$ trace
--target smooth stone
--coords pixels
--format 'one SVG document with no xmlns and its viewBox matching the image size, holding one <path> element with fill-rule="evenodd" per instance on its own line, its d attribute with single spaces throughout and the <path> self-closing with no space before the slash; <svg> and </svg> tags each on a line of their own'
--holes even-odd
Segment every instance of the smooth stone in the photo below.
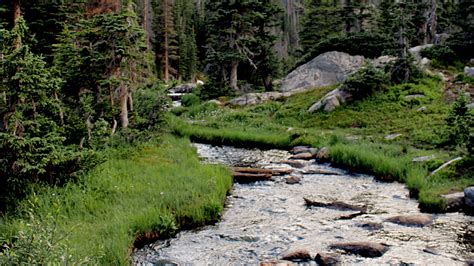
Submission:
<svg viewBox="0 0 474 266">
<path fill-rule="evenodd" d="M 310 254 L 307 250 L 301 249 L 299 249 L 285 254 L 285 255 L 282 256 L 282 260 L 286 260 L 296 262 L 312 261 L 312 258 Z"/>
<path fill-rule="evenodd" d="M 289 184 L 299 184 L 301 181 L 302 180 L 298 177 L 294 176 L 290 176 L 286 178 L 286 183 Z"/>
<path fill-rule="evenodd" d="M 319 150 L 316 156 L 317 159 L 323 161 L 329 160 L 330 158 L 330 151 L 327 147 L 323 147 L 323 148 Z"/>
<path fill-rule="evenodd" d="M 418 214 L 413 215 L 403 215 L 391 217 L 385 220 L 388 222 L 406 226 L 410 226 L 423 227 L 432 224 L 434 220 L 432 216 L 428 215 Z"/>
<path fill-rule="evenodd" d="M 389 248 L 386 244 L 367 242 L 348 242 L 346 243 L 340 243 L 332 244 L 329 248 L 335 249 L 339 249 L 347 252 L 353 254 L 371 258 L 384 256 L 383 255 Z"/>
<path fill-rule="evenodd" d="M 339 265 L 340 263 L 340 255 L 333 253 L 325 253 L 321 252 L 323 253 L 318 253 L 316 257 L 315 256 L 315 260 L 318 265 L 325 266 L 330 266 Z"/>
</svg>

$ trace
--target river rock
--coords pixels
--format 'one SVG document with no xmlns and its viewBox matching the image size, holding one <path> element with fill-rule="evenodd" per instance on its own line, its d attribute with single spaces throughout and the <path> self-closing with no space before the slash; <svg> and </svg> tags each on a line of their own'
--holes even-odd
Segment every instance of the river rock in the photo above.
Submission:
<svg viewBox="0 0 474 266">
<path fill-rule="evenodd" d="M 343 82 L 348 76 L 361 68 L 364 63 L 364 56 L 352 56 L 346 53 L 334 51 L 321 54 L 306 64 L 300 66 L 284 78 L 281 84 L 280 91 L 287 92 L 297 90 L 304 90 L 310 88 L 315 88 L 329 86 Z"/>
<path fill-rule="evenodd" d="M 473 186 L 466 188 L 464 191 L 464 197 L 466 208 L 472 213 L 474 210 L 474 186 Z"/>
<path fill-rule="evenodd" d="M 454 212 L 459 211 L 463 208 L 464 202 L 464 192 L 455 192 L 457 193 L 453 193 L 442 195 L 442 196 L 445 201 L 447 205 L 447 209 L 445 209 L 449 212 Z"/>
<path fill-rule="evenodd" d="M 282 256 L 282 260 L 284 260 L 296 262 L 300 262 L 311 261 L 312 259 L 311 255 L 310 254 L 307 250 L 302 249 L 298 249 L 300 250 L 293 251 L 286 254 Z"/>
<path fill-rule="evenodd" d="M 286 183 L 289 184 L 299 184 L 301 182 L 301 178 L 300 178 L 296 176 L 290 176 L 286 178 Z"/>
<path fill-rule="evenodd" d="M 268 261 L 262 262 L 261 261 L 260 266 L 293 266 L 294 264 L 292 262 L 280 260 L 271 260 L 273 261 Z"/>
<path fill-rule="evenodd" d="M 316 156 L 313 154 L 308 152 L 306 153 L 302 153 L 296 154 L 291 156 L 290 159 L 308 160 L 310 160 L 314 158 Z"/>
<path fill-rule="evenodd" d="M 300 160 L 296 160 L 295 159 L 291 160 L 283 160 L 278 163 L 287 164 L 293 167 L 298 168 L 303 168 L 309 163 L 306 161 Z"/>
<path fill-rule="evenodd" d="M 375 231 L 383 229 L 383 225 L 381 223 L 371 222 L 365 222 L 367 223 L 361 223 L 356 225 L 359 227 L 365 229 L 369 231 Z"/>
<path fill-rule="evenodd" d="M 316 257 L 315 258 L 316 263 L 321 266 L 330 266 L 339 265 L 340 263 L 340 255 L 333 253 L 318 253 Z"/>
<path fill-rule="evenodd" d="M 372 258 L 377 257 L 381 257 L 389 249 L 387 245 L 379 243 L 365 242 L 349 242 L 345 243 L 340 243 L 332 244 L 329 248 L 343 250 L 349 253 L 362 256 L 363 257 L 368 257 Z"/>
<path fill-rule="evenodd" d="M 319 150 L 316 156 L 316 159 L 323 161 L 326 161 L 330 159 L 330 152 L 329 148 L 325 147 L 323 147 L 323 148 Z"/>
<path fill-rule="evenodd" d="M 388 222 L 394 223 L 406 226 L 412 226 L 423 227 L 432 224 L 434 220 L 432 216 L 428 215 L 418 214 L 414 214 L 416 215 L 403 215 L 391 217 L 385 220 Z"/>
<path fill-rule="evenodd" d="M 293 147 L 290 151 L 290 153 L 295 154 L 293 155 L 304 153 L 310 153 L 314 155 L 317 154 L 318 150 L 318 149 L 307 146 L 295 146 L 297 147 Z"/>
</svg>

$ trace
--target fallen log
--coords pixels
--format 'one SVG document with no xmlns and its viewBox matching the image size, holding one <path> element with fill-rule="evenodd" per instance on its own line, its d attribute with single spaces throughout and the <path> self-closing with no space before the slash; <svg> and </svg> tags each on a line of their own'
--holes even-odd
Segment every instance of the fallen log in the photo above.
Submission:
<svg viewBox="0 0 474 266">
<path fill-rule="evenodd" d="M 234 180 L 235 182 L 242 183 L 250 183 L 260 181 L 266 181 L 271 180 L 272 176 L 271 174 L 260 174 L 250 173 L 234 172 L 233 174 Z"/>
<path fill-rule="evenodd" d="M 261 174 L 281 175 L 284 175 L 292 173 L 294 171 L 291 169 L 270 169 L 252 168 L 251 168 L 236 167 L 232 168 L 234 172 L 244 173 Z"/>
<path fill-rule="evenodd" d="M 350 204 L 343 202 L 338 201 L 328 202 L 321 202 L 315 201 L 305 198 L 304 197 L 305 202 L 308 207 L 320 207 L 334 209 L 345 211 L 347 210 L 352 211 L 357 211 L 365 213 L 367 211 L 367 207 L 365 206 L 359 206 Z"/>
</svg>

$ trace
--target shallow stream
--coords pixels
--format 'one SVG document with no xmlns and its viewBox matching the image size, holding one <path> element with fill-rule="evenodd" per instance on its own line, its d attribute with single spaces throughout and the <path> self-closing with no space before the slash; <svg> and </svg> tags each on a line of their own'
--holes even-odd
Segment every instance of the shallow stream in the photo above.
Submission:
<svg viewBox="0 0 474 266">
<path fill-rule="evenodd" d="M 281 162 L 287 160 L 291 156 L 288 152 L 279 150 L 251 150 L 195 144 L 200 155 L 206 163 L 222 163 L 232 166 L 248 166 L 273 169 L 290 168 L 295 170 L 291 175 L 301 177 L 301 183 L 290 185 L 285 182 L 286 176 L 274 177 L 274 181 L 266 181 L 249 184 L 235 184 L 228 198 L 225 211 L 220 223 L 195 230 L 182 232 L 172 239 L 154 243 L 134 252 L 132 261 L 136 265 L 203 265 L 258 264 L 264 261 L 279 259 L 287 252 L 299 249 L 308 250 L 313 257 L 319 252 L 330 252 L 341 253 L 342 264 L 439 265 L 465 265 L 474 258 L 473 240 L 474 217 L 456 213 L 434 215 L 434 223 L 425 227 L 409 227 L 387 222 L 387 218 L 398 215 L 419 214 L 416 200 L 409 198 L 407 189 L 400 183 L 380 183 L 370 176 L 353 174 L 311 161 L 304 161 L 296 168 Z M 328 249 L 331 244 L 351 241 L 367 241 L 387 244 L 390 248 L 381 258 L 365 258 Z M 368 213 L 351 219 L 340 219 L 355 212 L 324 208 L 306 207 L 303 197 L 328 202 L 335 200 L 368 207 Z M 323 170 L 327 174 L 314 174 Z"/>
</svg>

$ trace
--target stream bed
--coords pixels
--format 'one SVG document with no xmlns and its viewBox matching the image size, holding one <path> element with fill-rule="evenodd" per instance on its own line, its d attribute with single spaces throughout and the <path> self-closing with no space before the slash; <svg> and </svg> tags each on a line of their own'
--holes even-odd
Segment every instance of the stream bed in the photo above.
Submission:
<svg viewBox="0 0 474 266">
<path fill-rule="evenodd" d="M 221 163 L 231 166 L 255 167 L 274 169 L 294 169 L 293 175 L 302 179 L 299 184 L 286 184 L 287 176 L 275 177 L 273 181 L 264 181 L 248 184 L 236 184 L 228 197 L 225 210 L 219 223 L 194 230 L 181 232 L 175 238 L 146 245 L 132 254 L 132 264 L 137 265 L 222 265 L 237 264 L 258 265 L 262 262 L 279 260 L 285 253 L 300 249 L 308 250 L 313 257 L 320 252 L 339 253 L 342 264 L 429 265 L 466 265 L 474 259 L 473 240 L 474 217 L 456 213 L 433 215 L 434 223 L 424 227 L 413 227 L 387 222 L 386 219 L 398 215 L 420 214 L 415 200 L 409 198 L 407 189 L 401 183 L 382 183 L 369 176 L 350 173 L 311 161 L 298 161 L 293 167 L 284 162 L 291 156 L 287 151 L 275 150 L 240 149 L 231 147 L 218 147 L 195 143 L 199 154 L 205 163 Z M 333 243 L 359 241 L 382 243 L 390 248 L 382 257 L 367 258 L 329 249 Z M 319 207 L 306 207 L 303 197 L 325 202 L 340 201 L 352 204 L 367 206 L 367 213 L 349 219 L 345 218 L 355 212 Z M 313 260 L 305 265 L 317 265 Z"/>
</svg>

